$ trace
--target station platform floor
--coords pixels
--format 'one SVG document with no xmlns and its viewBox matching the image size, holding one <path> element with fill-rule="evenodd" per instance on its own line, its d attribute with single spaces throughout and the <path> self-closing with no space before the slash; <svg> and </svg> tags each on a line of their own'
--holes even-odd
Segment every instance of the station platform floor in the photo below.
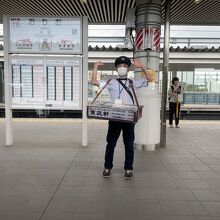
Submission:
<svg viewBox="0 0 220 220">
<path fill-rule="evenodd" d="M 4 121 L 0 118 L 0 220 L 125 220 L 220 220 L 220 121 L 180 121 L 181 128 L 167 128 L 167 148 L 158 150 L 154 152 L 135 151 L 134 178 L 130 180 L 125 180 L 123 168 L 124 152 L 122 139 L 119 140 L 115 153 L 114 164 L 111 177 L 107 179 L 102 177 L 105 142 L 105 138 L 107 130 L 107 122 L 93 120 L 89 121 L 89 146 L 81 148 L 81 125 L 79 119 L 14 119 L 14 145 L 9 147 L 4 146 Z"/>
</svg>

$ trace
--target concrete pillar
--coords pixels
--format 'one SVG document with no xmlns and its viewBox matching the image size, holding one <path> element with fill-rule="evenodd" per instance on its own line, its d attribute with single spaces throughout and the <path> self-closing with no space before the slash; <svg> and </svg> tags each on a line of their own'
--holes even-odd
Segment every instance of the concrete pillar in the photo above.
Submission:
<svg viewBox="0 0 220 220">
<path fill-rule="evenodd" d="M 142 119 L 136 124 L 135 139 L 135 148 L 142 150 L 155 150 L 160 142 L 160 104 L 161 104 L 159 92 L 159 71 L 160 39 L 161 17 L 161 12 L 162 0 L 136 0 L 136 26 L 135 53 L 135 57 L 145 64 L 150 71 L 155 74 L 155 82 L 150 82 L 148 87 L 137 90 L 137 95 L 140 102 L 144 107 Z M 141 69 L 135 69 L 135 77 L 138 78 L 142 77 Z"/>
</svg>

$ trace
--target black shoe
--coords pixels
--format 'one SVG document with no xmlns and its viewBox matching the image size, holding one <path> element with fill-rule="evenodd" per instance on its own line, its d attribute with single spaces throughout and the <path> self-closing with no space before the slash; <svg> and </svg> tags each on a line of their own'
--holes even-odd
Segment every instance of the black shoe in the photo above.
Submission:
<svg viewBox="0 0 220 220">
<path fill-rule="evenodd" d="M 103 173 L 103 177 L 107 178 L 110 177 L 111 173 L 111 170 L 109 169 L 104 169 Z"/>
<path fill-rule="evenodd" d="M 125 173 L 124 178 L 127 179 L 131 179 L 133 176 L 132 170 L 125 170 Z"/>
</svg>

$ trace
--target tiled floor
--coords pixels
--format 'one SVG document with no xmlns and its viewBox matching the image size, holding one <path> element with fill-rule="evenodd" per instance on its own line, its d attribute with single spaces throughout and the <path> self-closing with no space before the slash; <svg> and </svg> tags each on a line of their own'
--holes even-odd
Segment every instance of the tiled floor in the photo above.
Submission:
<svg viewBox="0 0 220 220">
<path fill-rule="evenodd" d="M 114 166 L 111 178 L 107 179 L 102 178 L 103 161 L 107 123 L 103 121 L 89 121 L 89 146 L 85 148 L 80 147 L 81 139 L 81 128 L 79 120 L 47 120 L 33 120 L 15 119 L 14 124 L 14 140 L 15 144 L 11 147 L 4 147 L 4 132 L 3 122 L 1 118 L 0 123 L 0 220 L 108 220 L 208 220 L 220 220 L 220 121 L 181 121 L 181 129 L 167 128 L 167 148 L 152 152 L 135 151 L 135 177 L 131 180 L 123 180 L 123 168 L 124 152 L 121 138 L 115 151 Z"/>
</svg>

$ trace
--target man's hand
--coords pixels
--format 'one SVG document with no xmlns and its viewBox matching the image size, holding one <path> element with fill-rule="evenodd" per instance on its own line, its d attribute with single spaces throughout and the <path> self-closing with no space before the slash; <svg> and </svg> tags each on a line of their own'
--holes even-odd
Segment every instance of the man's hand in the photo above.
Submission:
<svg viewBox="0 0 220 220">
<path fill-rule="evenodd" d="M 150 81 L 152 80 L 152 76 L 151 78 L 150 73 L 147 69 L 139 60 L 135 59 L 134 58 L 132 62 L 134 66 L 134 67 L 141 68 L 147 80 Z"/>
<path fill-rule="evenodd" d="M 139 60 L 135 59 L 133 59 L 132 63 L 134 66 L 135 67 L 140 68 L 144 68 L 144 66 Z"/>
<path fill-rule="evenodd" d="M 99 66 L 103 66 L 105 64 L 101 61 L 97 61 L 96 63 L 95 61 L 94 68 L 96 68 L 96 70 Z"/>
<path fill-rule="evenodd" d="M 96 62 L 95 62 L 92 73 L 92 77 L 91 81 L 93 85 L 99 86 L 99 81 L 97 79 L 97 71 L 99 66 L 103 66 L 104 64 L 103 65 L 102 61 L 98 61 Z"/>
</svg>

